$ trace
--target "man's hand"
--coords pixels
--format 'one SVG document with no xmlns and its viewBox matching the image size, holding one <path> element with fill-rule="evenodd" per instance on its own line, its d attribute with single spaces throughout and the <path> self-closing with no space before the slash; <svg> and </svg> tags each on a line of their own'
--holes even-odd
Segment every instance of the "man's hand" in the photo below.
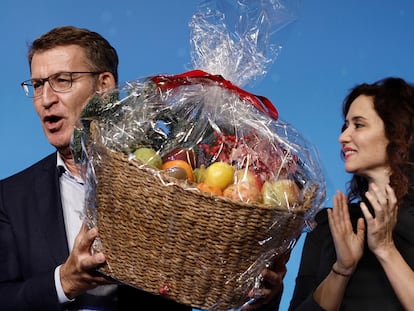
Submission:
<svg viewBox="0 0 414 311">
<path fill-rule="evenodd" d="M 61 267 L 60 272 L 60 276 L 62 287 L 66 295 L 70 300 L 81 294 L 100 285 L 109 284 L 115 283 L 108 278 L 96 272 L 96 268 L 105 263 L 105 257 L 103 253 L 99 253 L 91 254 L 91 247 L 93 242 L 98 235 L 97 229 L 95 228 L 88 230 L 85 224 L 83 224 L 80 231 L 77 236 L 74 243 L 73 249 L 66 261 Z"/>
<path fill-rule="evenodd" d="M 288 252 L 276 258 L 271 266 L 267 268 L 263 269 L 260 276 L 262 285 L 260 288 L 253 288 L 249 293 L 249 297 L 251 298 L 242 308 L 243 311 L 255 310 L 261 307 L 270 303 L 275 299 L 276 299 L 282 294 L 283 280 L 285 276 L 287 271 L 286 267 L 286 263 L 290 256 L 290 250 Z"/>
</svg>

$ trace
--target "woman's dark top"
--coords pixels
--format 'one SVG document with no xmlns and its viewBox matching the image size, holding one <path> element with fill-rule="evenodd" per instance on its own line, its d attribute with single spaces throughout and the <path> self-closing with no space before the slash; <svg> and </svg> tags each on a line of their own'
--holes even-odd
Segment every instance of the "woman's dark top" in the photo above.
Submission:
<svg viewBox="0 0 414 311">
<path fill-rule="evenodd" d="M 316 216 L 317 226 L 314 230 L 308 233 L 305 241 L 293 296 L 290 304 L 289 311 L 299 311 L 324 310 L 313 300 L 313 293 L 321 282 L 329 273 L 336 259 L 334 244 L 330 233 L 326 209 L 322 209 Z M 365 247 L 364 254 L 359 263 L 347 286 L 340 310 L 365 311 L 385 311 L 404 310 L 397 298 L 380 264 L 368 247 L 365 240 Z M 409 205 L 402 205 L 399 211 L 397 224 L 394 233 L 394 239 L 396 246 L 409 266 L 414 270 L 414 205 L 411 201 Z M 354 228 L 358 218 L 363 217 L 359 204 L 354 203 L 349 206 L 351 218 Z"/>
</svg>

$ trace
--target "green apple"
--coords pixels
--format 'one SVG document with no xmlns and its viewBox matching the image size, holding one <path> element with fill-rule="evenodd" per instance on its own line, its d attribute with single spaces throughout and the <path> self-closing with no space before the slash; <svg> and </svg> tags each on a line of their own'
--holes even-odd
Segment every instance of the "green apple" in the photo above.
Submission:
<svg viewBox="0 0 414 311">
<path fill-rule="evenodd" d="M 264 204 L 290 208 L 294 206 L 298 202 L 300 194 L 300 189 L 293 180 L 285 179 L 281 179 L 273 182 L 266 181 L 263 185 L 261 190 L 263 202 Z"/>
<path fill-rule="evenodd" d="M 155 168 L 160 169 L 162 165 L 162 159 L 158 153 L 152 148 L 146 147 L 141 147 L 134 151 L 134 156 L 145 164 L 146 164 Z"/>
</svg>

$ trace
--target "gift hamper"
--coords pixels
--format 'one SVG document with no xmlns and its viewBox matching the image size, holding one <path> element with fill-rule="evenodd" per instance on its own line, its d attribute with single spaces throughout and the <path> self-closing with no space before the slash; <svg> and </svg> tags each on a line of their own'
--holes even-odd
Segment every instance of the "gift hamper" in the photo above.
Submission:
<svg viewBox="0 0 414 311">
<path fill-rule="evenodd" d="M 85 214 L 90 225 L 99 227 L 99 238 L 95 242 L 94 249 L 104 252 L 107 262 L 99 271 L 121 282 L 196 308 L 212 310 L 225 310 L 238 308 L 249 301 L 247 294 L 251 289 L 261 291 L 260 271 L 277 263 L 278 258 L 291 249 L 322 203 L 325 193 L 324 182 L 315 148 L 289 124 L 279 118 L 278 111 L 266 97 L 254 95 L 239 87 L 222 76 L 201 70 L 192 70 L 176 75 L 159 74 L 130 81 L 103 97 L 92 98 L 82 113 L 79 128 L 75 131 L 73 151 L 82 168 L 88 188 Z"/>
</svg>

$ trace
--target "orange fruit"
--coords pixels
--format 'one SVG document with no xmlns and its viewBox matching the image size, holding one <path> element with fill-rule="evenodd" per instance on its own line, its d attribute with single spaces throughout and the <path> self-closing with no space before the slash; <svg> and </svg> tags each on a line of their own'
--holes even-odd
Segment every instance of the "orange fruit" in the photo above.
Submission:
<svg viewBox="0 0 414 311">
<path fill-rule="evenodd" d="M 202 182 L 202 183 L 197 184 L 197 188 L 204 192 L 207 192 L 211 194 L 218 195 L 222 195 L 223 193 L 223 192 L 220 187 L 216 186 L 209 185 L 205 183 Z"/>
<path fill-rule="evenodd" d="M 184 169 L 187 175 L 189 181 L 194 181 L 193 169 L 192 168 L 188 162 L 181 160 L 169 160 L 171 161 L 167 161 L 162 164 L 161 169 L 164 170 L 174 167 L 178 167 Z"/>
</svg>

